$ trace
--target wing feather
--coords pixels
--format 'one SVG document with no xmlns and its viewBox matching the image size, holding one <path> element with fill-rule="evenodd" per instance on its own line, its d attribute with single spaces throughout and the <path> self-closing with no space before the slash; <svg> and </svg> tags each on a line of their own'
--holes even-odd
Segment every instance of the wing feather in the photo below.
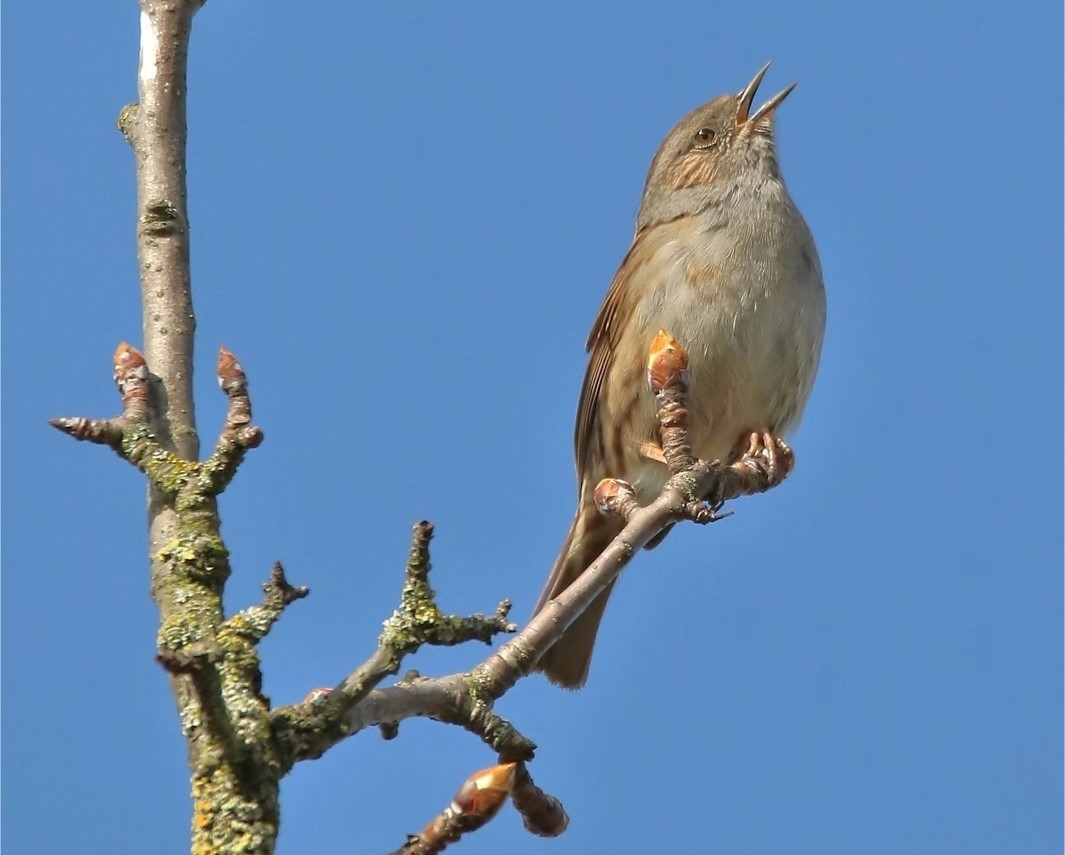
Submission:
<svg viewBox="0 0 1065 855">
<path fill-rule="evenodd" d="M 659 242 L 650 236 L 659 231 L 659 227 L 639 231 L 620 265 L 591 329 L 586 345 L 590 357 L 579 400 L 574 440 L 579 490 L 583 485 L 586 465 L 593 443 L 598 441 L 600 405 L 606 379 L 610 372 L 621 334 L 631 318 L 639 301 L 633 297 L 633 289 L 642 289 L 646 284 L 632 282 Z"/>
</svg>

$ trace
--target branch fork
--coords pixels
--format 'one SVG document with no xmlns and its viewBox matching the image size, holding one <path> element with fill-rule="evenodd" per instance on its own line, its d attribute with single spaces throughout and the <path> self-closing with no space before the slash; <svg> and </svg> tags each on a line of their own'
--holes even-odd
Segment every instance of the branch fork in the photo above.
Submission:
<svg viewBox="0 0 1065 855">
<path fill-rule="evenodd" d="M 109 419 L 92 419 L 84 417 L 66 417 L 49 420 L 52 426 L 77 440 L 108 446 L 147 475 L 153 487 L 171 498 L 183 490 L 190 498 L 214 496 L 222 492 L 231 482 L 247 451 L 258 446 L 263 440 L 262 430 L 251 424 L 251 404 L 247 389 L 247 379 L 238 361 L 227 348 L 220 348 L 217 370 L 219 384 L 228 401 L 226 419 L 213 454 L 201 463 L 183 459 L 167 448 L 157 439 L 150 425 L 152 417 L 150 388 L 152 376 L 144 357 L 136 348 L 124 342 L 119 344 L 113 356 L 114 379 L 122 400 L 123 410 L 119 416 Z"/>
</svg>

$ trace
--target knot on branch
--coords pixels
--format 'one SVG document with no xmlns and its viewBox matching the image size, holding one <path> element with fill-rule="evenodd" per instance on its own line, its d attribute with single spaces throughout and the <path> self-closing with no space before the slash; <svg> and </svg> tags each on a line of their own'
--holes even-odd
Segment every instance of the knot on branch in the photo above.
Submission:
<svg viewBox="0 0 1065 855">
<path fill-rule="evenodd" d="M 222 659 L 222 652 L 215 646 L 205 642 L 193 642 L 179 649 L 162 648 L 156 655 L 156 661 L 170 673 L 175 675 L 184 674 L 196 676 L 202 673 Z"/>
<path fill-rule="evenodd" d="M 173 203 L 166 199 L 153 199 L 146 202 L 140 220 L 141 230 L 144 235 L 155 237 L 161 237 L 184 233 L 187 228 L 181 213 Z"/>
<path fill-rule="evenodd" d="M 122 134 L 128 143 L 135 146 L 137 125 L 139 114 L 139 105 L 135 103 L 131 103 L 124 106 L 119 113 L 116 124 L 117 128 Z"/>
</svg>

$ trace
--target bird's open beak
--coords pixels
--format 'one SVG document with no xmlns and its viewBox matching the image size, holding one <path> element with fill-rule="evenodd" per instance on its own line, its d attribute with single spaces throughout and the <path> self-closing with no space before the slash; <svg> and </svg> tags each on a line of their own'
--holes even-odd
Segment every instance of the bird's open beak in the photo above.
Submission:
<svg viewBox="0 0 1065 855">
<path fill-rule="evenodd" d="M 767 62 L 754 76 L 744 89 L 737 96 L 739 104 L 736 119 L 737 126 L 757 123 L 770 117 L 775 109 L 781 104 L 792 91 L 797 84 L 792 84 L 766 102 L 752 115 L 750 111 L 756 92 L 771 64 Z"/>
</svg>

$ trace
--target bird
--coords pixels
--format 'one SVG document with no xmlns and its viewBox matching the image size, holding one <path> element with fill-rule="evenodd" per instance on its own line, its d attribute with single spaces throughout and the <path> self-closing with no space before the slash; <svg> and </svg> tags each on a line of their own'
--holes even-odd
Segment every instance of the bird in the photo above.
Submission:
<svg viewBox="0 0 1065 855">
<path fill-rule="evenodd" d="M 622 529 L 623 521 L 599 514 L 592 496 L 601 478 L 629 481 L 642 505 L 658 496 L 670 474 L 661 456 L 655 403 L 645 375 L 650 344 L 660 329 L 669 333 L 689 352 L 689 438 L 696 457 L 728 462 L 742 455 L 753 431 L 785 436 L 801 419 L 816 376 L 826 323 L 826 300 L 820 261 L 811 232 L 787 190 L 779 165 L 774 134 L 775 111 L 796 87 L 794 83 L 751 111 L 757 91 L 769 67 L 767 62 L 739 93 L 722 95 L 689 112 L 671 129 L 652 159 L 637 215 L 634 237 L 594 321 L 586 345 L 589 359 L 578 403 L 574 440 L 579 504 L 567 536 L 534 611 L 534 616 L 576 579 Z M 587 681 L 596 635 L 613 587 L 613 581 L 533 666 L 559 687 L 577 689 Z"/>
</svg>

